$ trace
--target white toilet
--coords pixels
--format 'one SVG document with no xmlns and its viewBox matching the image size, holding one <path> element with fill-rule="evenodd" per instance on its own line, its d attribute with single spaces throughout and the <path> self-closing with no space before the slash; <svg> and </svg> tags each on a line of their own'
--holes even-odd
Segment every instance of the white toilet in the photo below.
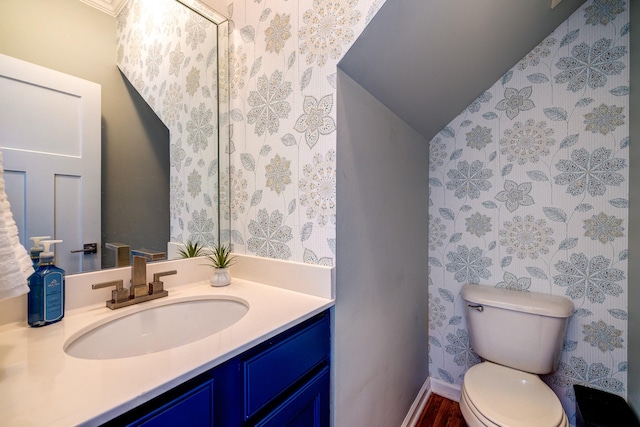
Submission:
<svg viewBox="0 0 640 427">
<path fill-rule="evenodd" d="M 467 370 L 463 381 L 460 408 L 468 427 L 494 426 L 505 427 L 562 427 L 569 426 L 567 417 L 557 396 L 537 375 L 554 372 L 558 366 L 568 320 L 574 309 L 572 303 L 564 297 L 531 292 L 509 290 L 487 286 L 466 284 L 462 289 L 466 317 L 473 350 L 485 361 Z"/>
</svg>

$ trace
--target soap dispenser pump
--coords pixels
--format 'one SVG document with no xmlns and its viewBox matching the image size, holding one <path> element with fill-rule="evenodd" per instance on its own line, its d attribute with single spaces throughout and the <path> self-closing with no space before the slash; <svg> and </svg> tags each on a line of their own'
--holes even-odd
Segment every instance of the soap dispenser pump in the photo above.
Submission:
<svg viewBox="0 0 640 427">
<path fill-rule="evenodd" d="M 39 264 L 39 256 L 42 251 L 43 253 L 43 247 L 41 244 L 41 240 L 48 239 L 52 236 L 35 236 L 30 238 L 33 242 L 33 247 L 30 248 L 30 256 L 33 266 L 34 270 L 38 268 Z"/>
<path fill-rule="evenodd" d="M 28 326 L 37 327 L 43 326 L 60 321 L 64 317 L 65 299 L 65 274 L 64 270 L 54 265 L 54 252 L 50 250 L 51 245 L 62 242 L 62 240 L 43 240 L 41 243 L 44 249 L 39 256 L 40 258 L 38 268 L 29 278 L 29 283 L 30 291 L 28 294 Z"/>
</svg>

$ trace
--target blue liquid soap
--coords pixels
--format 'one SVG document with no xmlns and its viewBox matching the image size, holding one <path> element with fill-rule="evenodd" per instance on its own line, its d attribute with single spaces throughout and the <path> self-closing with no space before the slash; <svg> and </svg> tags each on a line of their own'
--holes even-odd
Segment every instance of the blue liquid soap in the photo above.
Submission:
<svg viewBox="0 0 640 427">
<path fill-rule="evenodd" d="M 52 244 L 62 242 L 62 240 L 46 240 L 41 242 L 45 250 L 40 253 L 40 258 L 37 270 L 28 279 L 30 289 L 28 296 L 28 325 L 34 327 L 39 327 L 58 322 L 64 317 L 65 305 L 65 274 L 64 270 L 54 265 L 54 253 L 49 250 Z"/>
</svg>

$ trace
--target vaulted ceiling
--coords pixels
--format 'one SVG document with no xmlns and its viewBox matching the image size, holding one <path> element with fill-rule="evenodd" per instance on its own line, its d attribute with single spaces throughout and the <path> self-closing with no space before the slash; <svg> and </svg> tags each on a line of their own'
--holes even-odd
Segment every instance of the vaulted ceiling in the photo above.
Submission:
<svg viewBox="0 0 640 427">
<path fill-rule="evenodd" d="M 387 0 L 380 10 L 339 64 L 340 68 L 416 130 L 429 140 L 494 83 L 576 10 L 585 0 L 564 0 L 552 10 L 550 0 Z"/>
</svg>

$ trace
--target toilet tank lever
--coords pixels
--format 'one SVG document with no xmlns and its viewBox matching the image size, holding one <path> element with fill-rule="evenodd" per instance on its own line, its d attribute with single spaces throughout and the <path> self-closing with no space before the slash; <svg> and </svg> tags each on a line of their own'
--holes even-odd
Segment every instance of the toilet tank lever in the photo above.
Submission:
<svg viewBox="0 0 640 427">
<path fill-rule="evenodd" d="M 480 312 L 483 312 L 484 309 L 482 305 L 468 304 L 467 305 L 468 307 L 476 310 Z"/>
</svg>

